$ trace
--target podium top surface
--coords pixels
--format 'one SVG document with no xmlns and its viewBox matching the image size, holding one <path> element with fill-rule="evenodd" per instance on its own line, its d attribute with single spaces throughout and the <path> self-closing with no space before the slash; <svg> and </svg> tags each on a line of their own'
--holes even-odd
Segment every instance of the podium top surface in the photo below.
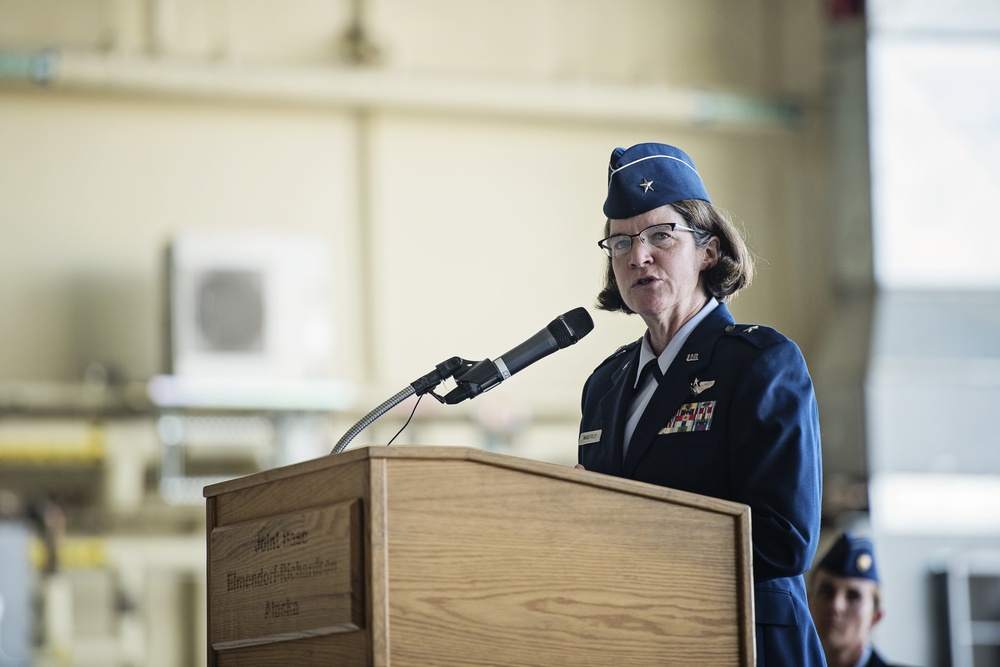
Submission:
<svg viewBox="0 0 1000 667">
<path fill-rule="evenodd" d="M 568 467 L 547 462 L 527 459 L 486 450 L 466 447 L 446 446 L 399 445 L 395 446 L 366 446 L 248 475 L 204 487 L 204 496 L 208 498 L 284 479 L 368 460 L 462 460 L 484 465 L 496 466 L 535 475 L 564 480 L 617 492 L 635 495 L 735 516 L 742 515 L 750 510 L 746 505 L 651 484 Z"/>
</svg>

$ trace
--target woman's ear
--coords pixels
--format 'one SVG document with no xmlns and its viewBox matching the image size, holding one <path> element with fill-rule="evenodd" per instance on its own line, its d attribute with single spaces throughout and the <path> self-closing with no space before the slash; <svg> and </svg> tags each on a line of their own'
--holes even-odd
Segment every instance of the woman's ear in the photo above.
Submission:
<svg viewBox="0 0 1000 667">
<path fill-rule="evenodd" d="M 703 263 L 706 269 L 714 267 L 717 263 L 719 259 L 719 248 L 720 244 L 718 236 L 712 236 L 710 240 L 703 249 L 705 254 L 704 253 Z"/>
</svg>

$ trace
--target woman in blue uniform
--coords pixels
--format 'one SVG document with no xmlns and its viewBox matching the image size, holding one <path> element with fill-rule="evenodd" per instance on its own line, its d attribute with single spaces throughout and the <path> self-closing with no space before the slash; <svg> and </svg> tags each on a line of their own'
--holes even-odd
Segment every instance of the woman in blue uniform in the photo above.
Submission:
<svg viewBox="0 0 1000 667">
<path fill-rule="evenodd" d="M 741 236 L 727 216 L 712 204 L 690 156 L 674 146 L 649 143 L 613 150 L 609 166 L 605 233 L 600 245 L 608 256 L 606 280 L 597 302 L 601 309 L 639 315 L 648 327 L 641 339 L 619 349 L 593 372 L 583 388 L 578 464 L 587 469 L 747 504 L 751 507 L 757 666 L 809 667 L 826 663 L 809 611 L 803 575 L 810 566 L 818 544 L 821 502 L 821 460 L 818 415 L 811 379 L 798 346 L 779 332 L 759 324 L 736 324 L 725 303 L 753 278 L 753 260 Z"/>
</svg>

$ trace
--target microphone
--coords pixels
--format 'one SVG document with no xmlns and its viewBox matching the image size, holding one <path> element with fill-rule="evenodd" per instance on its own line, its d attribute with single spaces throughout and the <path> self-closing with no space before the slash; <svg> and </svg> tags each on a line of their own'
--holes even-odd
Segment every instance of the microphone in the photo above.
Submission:
<svg viewBox="0 0 1000 667">
<path fill-rule="evenodd" d="M 449 404 L 455 404 L 474 397 L 494 387 L 529 365 L 560 349 L 567 347 L 575 343 L 593 330 L 594 323 L 586 308 L 579 307 L 555 318 L 547 327 L 493 361 L 486 359 L 475 364 L 460 374 L 456 373 L 453 378 L 459 385 L 445 396 L 443 402 Z"/>
</svg>

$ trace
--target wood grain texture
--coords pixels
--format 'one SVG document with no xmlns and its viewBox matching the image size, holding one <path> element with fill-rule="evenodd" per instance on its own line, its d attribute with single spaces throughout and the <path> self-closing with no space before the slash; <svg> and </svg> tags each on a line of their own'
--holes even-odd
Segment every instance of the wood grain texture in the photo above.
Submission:
<svg viewBox="0 0 1000 667">
<path fill-rule="evenodd" d="M 372 659 L 372 664 L 383 666 L 390 664 L 389 652 L 389 604 L 387 546 L 387 490 L 386 486 L 387 466 L 384 458 L 371 461 L 370 470 L 369 520 L 367 525 L 369 533 L 368 584 L 369 589 L 368 606 Z"/>
<path fill-rule="evenodd" d="M 220 667 L 325 667 L 331 666 L 344 667 L 367 667 L 373 664 L 368 657 L 367 638 L 363 632 L 355 632 L 307 638 L 289 641 L 217 652 L 216 664 Z"/>
<path fill-rule="evenodd" d="M 310 511 L 343 503 L 357 502 L 363 538 L 351 541 L 352 560 L 359 568 L 354 575 L 360 582 L 352 586 L 351 608 L 360 612 L 359 620 L 355 623 L 361 630 L 309 637 L 258 646 L 234 647 L 226 643 L 225 650 L 213 649 L 209 633 L 209 664 L 215 666 L 253 666 L 282 664 L 311 665 L 372 665 L 370 637 L 364 630 L 370 603 L 365 599 L 367 557 L 370 529 L 367 524 L 368 470 L 370 457 L 355 454 L 351 456 L 321 458 L 236 479 L 206 487 L 207 507 L 212 508 L 209 516 L 212 527 L 227 527 L 266 518 Z M 213 632 L 210 591 L 209 610 L 209 632 Z M 208 563 L 212 560 L 210 529 Z M 210 586 L 212 582 L 209 564 Z"/>
<path fill-rule="evenodd" d="M 218 650 L 355 630 L 363 625 L 363 601 L 359 591 L 361 587 L 361 551 L 356 545 L 362 540 L 360 499 L 304 512 L 268 517 L 215 528 L 210 535 L 210 618 L 212 647 Z"/>
<path fill-rule="evenodd" d="M 450 447 L 369 447 L 206 487 L 210 518 L 218 527 L 360 499 L 365 626 L 359 631 L 210 652 L 211 665 L 255 667 L 268 664 L 422 667 L 429 665 L 584 667 L 674 665 L 754 665 L 754 646 L 749 508 L 743 505 L 565 467 L 473 449 Z"/>
<path fill-rule="evenodd" d="M 736 534 L 732 516 L 698 512 L 640 497 L 610 493 L 566 481 L 540 484 L 538 478 L 512 470 L 457 461 L 398 461 L 389 468 L 389 527 L 390 653 L 393 665 L 459 664 L 466 665 L 655 665 L 670 656 L 671 664 L 719 666 L 741 664 L 738 564 L 733 561 Z"/>
<path fill-rule="evenodd" d="M 206 545 L 210 545 L 210 536 L 216 525 L 216 519 L 215 512 L 217 500 L 213 495 L 206 498 Z M 210 548 L 206 547 L 206 589 L 211 592 L 212 580 L 210 563 L 212 555 Z M 207 637 L 211 638 L 213 630 L 210 607 L 211 607 L 211 594 L 209 593 L 206 600 Z M 217 651 L 213 649 L 209 639 L 206 667 L 217 667 Z"/>
</svg>

